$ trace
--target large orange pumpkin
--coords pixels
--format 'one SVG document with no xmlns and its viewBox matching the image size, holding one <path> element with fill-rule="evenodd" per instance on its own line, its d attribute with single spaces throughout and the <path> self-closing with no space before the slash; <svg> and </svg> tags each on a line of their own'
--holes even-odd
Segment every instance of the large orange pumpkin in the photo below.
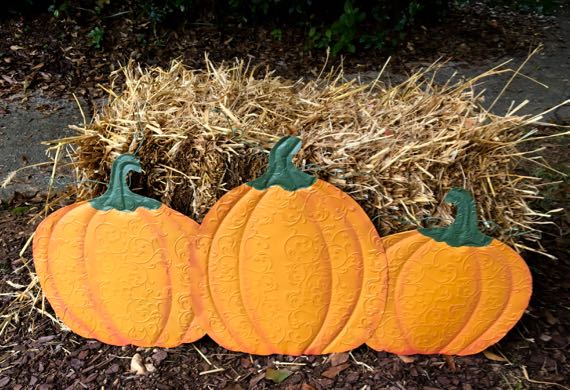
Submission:
<svg viewBox="0 0 570 390">
<path fill-rule="evenodd" d="M 198 227 L 196 222 L 156 201 L 133 193 L 126 184 L 126 176 L 130 170 L 140 172 L 140 164 L 133 155 L 121 155 L 115 161 L 112 168 L 110 184 L 106 193 L 95 199 L 67 206 L 48 216 L 37 228 L 33 243 L 34 262 L 43 291 L 57 314 L 69 328 L 80 335 L 115 345 L 126 345 L 171 347 L 200 338 L 204 333 L 197 323 L 191 306 L 189 261 L 191 240 Z"/>
<path fill-rule="evenodd" d="M 301 146 L 299 138 L 289 136 L 281 139 L 271 151 L 268 170 L 263 176 L 228 192 L 208 212 L 199 230 L 192 258 L 192 291 L 193 303 L 201 325 L 214 340 L 227 349 L 257 354 L 320 354 L 350 350 L 365 342 L 379 322 L 385 300 L 387 267 L 381 240 L 369 218 L 354 200 L 334 186 L 297 170 L 291 160 Z"/>
<path fill-rule="evenodd" d="M 478 230 L 475 201 L 467 191 L 460 189 L 451 189 L 445 200 L 457 206 L 456 220 L 448 227 L 409 231 L 389 236 L 384 239 L 389 268 L 389 288 L 385 312 L 374 335 L 367 343 L 371 348 L 399 354 L 445 354 L 466 355 L 478 353 L 502 338 L 519 320 L 528 304 L 532 289 L 531 275 L 526 264 L 514 250 L 497 240 L 485 235 Z"/>
</svg>

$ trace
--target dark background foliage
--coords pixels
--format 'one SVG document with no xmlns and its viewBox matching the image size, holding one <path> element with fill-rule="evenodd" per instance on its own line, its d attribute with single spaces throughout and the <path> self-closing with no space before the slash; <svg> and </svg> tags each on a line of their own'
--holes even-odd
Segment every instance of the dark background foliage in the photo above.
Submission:
<svg viewBox="0 0 570 390">
<path fill-rule="evenodd" d="M 415 26 L 441 22 L 452 5 L 459 6 L 475 1 L 471 0 L 404 0 L 400 1 L 380 0 L 175 0 L 145 0 L 140 2 L 111 0 L 24 0 L 9 4 L 2 14 L 6 16 L 50 13 L 56 18 L 71 16 L 103 20 L 129 13 L 149 22 L 155 32 L 159 28 L 175 29 L 186 23 L 207 22 L 220 26 L 229 21 L 249 25 L 258 25 L 271 28 L 271 37 L 280 41 L 287 28 L 304 28 L 306 38 L 305 45 L 307 49 L 329 47 L 333 55 L 344 53 L 353 53 L 360 48 L 390 49 L 404 41 L 410 29 Z M 549 13 L 562 0 L 492 0 L 491 4 L 501 6 L 515 6 L 524 11 Z M 97 26 L 89 34 L 94 47 L 100 47 L 104 34 L 104 27 Z"/>
</svg>

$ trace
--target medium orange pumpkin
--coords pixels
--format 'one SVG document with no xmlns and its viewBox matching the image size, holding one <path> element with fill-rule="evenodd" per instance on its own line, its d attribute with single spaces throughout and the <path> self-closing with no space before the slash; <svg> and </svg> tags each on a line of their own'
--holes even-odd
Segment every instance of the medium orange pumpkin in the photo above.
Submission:
<svg viewBox="0 0 570 390">
<path fill-rule="evenodd" d="M 268 170 L 262 177 L 229 191 L 208 212 L 199 230 L 192 258 L 192 291 L 193 303 L 201 325 L 214 340 L 227 349 L 257 354 L 320 354 L 350 350 L 364 343 L 371 335 L 380 320 L 386 291 L 386 261 L 380 238 L 368 217 L 355 201 L 336 187 L 297 170 L 291 161 L 301 145 L 297 137 L 284 137 L 271 150 Z"/>
<path fill-rule="evenodd" d="M 389 269 L 389 287 L 385 312 L 374 335 L 367 343 L 371 348 L 404 355 L 415 354 L 431 354 L 466 355 L 478 353 L 502 338 L 519 320 L 528 304 L 532 290 L 531 274 L 526 264 L 515 251 L 503 243 L 478 231 L 475 201 L 467 191 L 460 189 L 452 189 L 444 200 L 457 206 L 457 214 L 454 223 L 447 227 L 409 231 L 389 236 L 384 239 Z"/>
<path fill-rule="evenodd" d="M 203 330 L 198 326 L 191 306 L 189 260 L 191 239 L 199 226 L 196 222 L 155 200 L 132 193 L 126 184 L 126 176 L 130 170 L 141 172 L 139 160 L 131 155 L 121 155 L 114 161 L 109 188 L 105 194 L 95 199 L 67 206 L 48 216 L 37 228 L 33 243 L 34 262 L 43 291 L 57 314 L 67 326 L 80 335 L 115 345 L 126 345 L 172 347 L 184 342 L 191 342 L 203 336 Z"/>
</svg>

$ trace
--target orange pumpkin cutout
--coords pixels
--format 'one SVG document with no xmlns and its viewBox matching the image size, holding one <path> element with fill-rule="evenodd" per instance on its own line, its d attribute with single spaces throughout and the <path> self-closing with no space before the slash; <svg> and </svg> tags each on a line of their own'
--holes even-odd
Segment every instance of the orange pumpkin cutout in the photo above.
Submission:
<svg viewBox="0 0 570 390">
<path fill-rule="evenodd" d="M 284 137 L 271 150 L 268 170 L 262 177 L 229 191 L 208 212 L 199 230 L 192 258 L 192 291 L 193 303 L 201 325 L 214 340 L 227 349 L 257 354 L 322 354 L 350 350 L 364 343 L 377 327 L 385 301 L 387 266 L 381 240 L 369 218 L 355 201 L 336 187 L 297 170 L 291 161 L 301 145 L 297 137 Z"/>
<path fill-rule="evenodd" d="M 430 229 L 420 229 L 388 236 L 384 240 L 389 269 L 389 287 L 386 307 L 379 326 L 374 335 L 367 343 L 371 348 L 403 355 L 424 354 L 468 355 L 477 353 L 500 340 L 519 320 L 528 304 L 532 290 L 531 274 L 526 264 L 514 250 L 497 240 L 485 235 L 478 230 L 475 201 L 467 191 L 460 189 L 452 189 L 444 200 L 457 206 L 456 220 L 450 226 Z"/>
<path fill-rule="evenodd" d="M 85 338 L 94 338 L 109 344 L 122 345 L 173 347 L 185 342 L 192 342 L 203 336 L 204 332 L 197 324 L 191 305 L 189 261 L 191 240 L 198 227 L 196 222 L 155 200 L 132 193 L 126 184 L 126 176 L 130 170 L 141 172 L 139 160 L 131 155 L 121 155 L 114 161 L 108 191 L 98 198 L 65 207 L 48 216 L 37 228 L 33 242 L 33 251 L 35 266 L 43 291 L 57 314 L 70 329 Z"/>
</svg>

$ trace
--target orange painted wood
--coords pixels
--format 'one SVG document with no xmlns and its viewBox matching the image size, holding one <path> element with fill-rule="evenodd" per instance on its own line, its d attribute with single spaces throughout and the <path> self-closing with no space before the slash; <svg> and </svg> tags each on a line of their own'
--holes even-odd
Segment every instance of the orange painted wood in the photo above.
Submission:
<svg viewBox="0 0 570 390">
<path fill-rule="evenodd" d="M 229 192 L 216 203 L 206 216 L 199 230 L 192 258 L 192 273 L 198 277 L 192 279 L 193 302 L 200 324 L 217 343 L 230 350 L 266 355 L 275 353 L 292 355 L 333 353 L 353 349 L 368 340 L 380 320 L 384 305 L 387 282 L 387 265 L 381 240 L 369 218 L 355 201 L 339 189 L 320 180 L 308 187 L 289 191 L 276 184 L 260 191 L 245 184 Z"/>
<path fill-rule="evenodd" d="M 532 290 L 531 275 L 525 262 L 514 250 L 497 240 L 492 240 L 489 245 L 478 247 L 463 246 L 453 247 L 444 242 L 438 242 L 415 230 L 388 236 L 383 239 L 389 264 L 389 287 L 385 311 L 374 335 L 367 343 L 371 348 L 403 355 L 426 354 L 468 355 L 477 353 L 500 340 L 519 320 L 528 304 Z"/>
<path fill-rule="evenodd" d="M 59 318 L 73 331 L 86 338 L 94 338 L 111 345 L 126 345 L 172 347 L 201 338 L 205 333 L 198 325 L 191 303 L 190 282 L 193 276 L 190 270 L 190 245 L 198 226 L 196 222 L 156 201 L 130 192 L 124 180 L 129 170 L 141 170 L 137 158 L 131 155 L 118 156 L 113 166 L 111 183 L 106 194 L 92 201 L 77 203 L 63 208 L 50 215 L 38 226 L 33 239 L 33 252 L 36 271 L 44 293 Z M 98 206 L 107 208 L 102 211 Z"/>
</svg>

